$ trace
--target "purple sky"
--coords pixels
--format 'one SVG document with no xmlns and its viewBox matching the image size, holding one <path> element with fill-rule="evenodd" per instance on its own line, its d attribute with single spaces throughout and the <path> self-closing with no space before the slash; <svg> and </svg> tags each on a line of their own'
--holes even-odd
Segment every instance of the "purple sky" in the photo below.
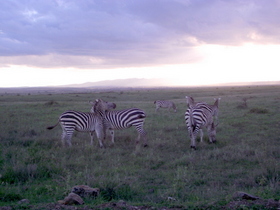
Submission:
<svg viewBox="0 0 280 210">
<path fill-rule="evenodd" d="M 231 46 L 241 46 L 246 43 L 265 45 L 280 45 L 280 0 L 164 0 L 10 0 L 1 2 L 0 21 L 0 69 L 15 65 L 49 69 L 56 68 L 101 69 L 148 67 L 162 65 L 189 64 L 199 62 L 202 56 L 196 51 L 196 47 L 204 45 Z"/>
</svg>

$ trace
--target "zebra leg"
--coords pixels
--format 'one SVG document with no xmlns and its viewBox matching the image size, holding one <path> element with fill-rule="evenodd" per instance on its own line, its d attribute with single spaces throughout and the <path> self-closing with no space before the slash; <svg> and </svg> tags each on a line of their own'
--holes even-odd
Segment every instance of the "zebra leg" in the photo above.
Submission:
<svg viewBox="0 0 280 210">
<path fill-rule="evenodd" d="M 114 130 L 113 129 L 109 129 L 111 136 L 111 141 L 114 145 L 115 142 L 114 141 Z"/>
<path fill-rule="evenodd" d="M 145 129 L 144 131 L 143 126 L 145 124 L 141 123 L 140 125 L 134 125 L 138 133 L 138 136 L 136 140 L 136 143 L 137 145 L 142 138 L 143 144 L 144 145 L 142 146 L 147 147 L 147 142 Z"/>
<path fill-rule="evenodd" d="M 138 144 L 141 138 L 140 134 L 139 134 L 136 139 L 136 144 Z"/>
<path fill-rule="evenodd" d="M 91 131 L 90 133 L 91 143 L 89 144 L 93 145 L 94 137 L 94 131 Z"/>
<path fill-rule="evenodd" d="M 67 135 L 66 141 L 69 147 L 72 147 L 72 145 L 71 141 L 72 135 Z"/>
<path fill-rule="evenodd" d="M 215 143 L 216 141 L 216 128 L 214 124 L 214 122 L 207 127 L 209 139 L 210 144 L 211 143 Z"/>
<path fill-rule="evenodd" d="M 65 139 L 67 134 L 65 130 L 63 130 L 61 137 L 62 146 L 64 147 L 65 145 Z"/>
<path fill-rule="evenodd" d="M 62 145 L 65 146 L 65 142 L 67 142 L 68 146 L 71 147 L 72 145 L 71 141 L 72 137 L 74 131 L 71 130 L 67 132 L 64 130 L 63 131 L 62 136 L 61 141 L 62 139 Z"/>
<path fill-rule="evenodd" d="M 99 142 L 100 148 L 104 148 L 103 141 L 103 140 L 105 136 L 103 130 L 104 129 L 96 129 L 95 132 L 96 130 L 96 134 Z"/>
<path fill-rule="evenodd" d="M 141 135 L 143 140 L 143 144 L 144 142 L 143 146 L 146 147 L 148 146 L 147 141 L 147 135 L 145 131 L 143 129 L 142 134 L 143 135 Z"/>
<path fill-rule="evenodd" d="M 204 130 L 200 129 L 200 142 L 203 142 L 203 131 Z"/>
<path fill-rule="evenodd" d="M 191 147 L 190 145 L 191 149 L 192 149 L 196 150 L 196 142 L 197 130 L 193 131 L 190 132 L 191 142 Z"/>
<path fill-rule="evenodd" d="M 191 147 L 190 145 L 191 149 L 197 150 L 196 149 L 196 141 L 195 143 L 196 140 L 195 135 L 192 135 L 191 138 Z"/>
</svg>

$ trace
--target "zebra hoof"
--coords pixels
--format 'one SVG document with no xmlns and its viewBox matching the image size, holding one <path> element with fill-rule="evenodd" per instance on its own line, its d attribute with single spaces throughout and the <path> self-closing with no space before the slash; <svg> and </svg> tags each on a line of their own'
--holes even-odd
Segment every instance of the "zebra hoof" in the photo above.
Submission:
<svg viewBox="0 0 280 210">
<path fill-rule="evenodd" d="M 196 150 L 196 146 L 191 146 L 190 145 L 191 149 Z"/>
<path fill-rule="evenodd" d="M 148 144 L 144 144 L 143 147 L 148 147 Z"/>
</svg>

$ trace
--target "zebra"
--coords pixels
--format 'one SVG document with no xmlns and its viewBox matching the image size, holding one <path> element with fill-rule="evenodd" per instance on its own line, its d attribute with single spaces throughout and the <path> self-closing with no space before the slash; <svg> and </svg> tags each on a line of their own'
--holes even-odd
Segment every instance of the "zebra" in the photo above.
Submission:
<svg viewBox="0 0 280 210">
<path fill-rule="evenodd" d="M 198 108 L 202 108 L 203 107 L 209 110 L 214 118 L 218 122 L 219 103 L 221 99 L 222 98 L 214 98 L 214 102 L 215 101 L 213 105 L 210 105 L 205 102 L 195 102 L 193 98 L 194 97 L 188 96 L 186 96 L 188 106 L 190 107 L 188 108 L 194 108 L 194 107 Z"/>
<path fill-rule="evenodd" d="M 134 126 L 138 132 L 138 136 L 136 140 L 136 144 L 138 144 L 141 139 L 144 143 L 145 148 L 147 145 L 146 131 L 144 129 L 144 123 L 146 116 L 145 112 L 143 110 L 136 108 L 128 108 L 130 109 L 118 110 L 107 110 L 105 113 L 104 117 L 106 130 L 109 129 L 111 136 L 111 141 L 114 145 L 114 130 L 118 130 L 128 128 L 132 126 Z M 94 113 L 94 106 L 93 106 L 90 111 Z"/>
<path fill-rule="evenodd" d="M 175 112 L 177 111 L 176 106 L 174 103 L 174 102 L 166 100 L 156 100 L 155 102 L 154 100 L 154 105 L 155 103 L 156 107 L 155 111 L 157 112 L 159 108 L 168 108 L 169 113 L 171 109 L 171 107 L 174 111 Z"/>
<path fill-rule="evenodd" d="M 217 125 L 214 124 L 213 116 L 210 110 L 205 107 L 195 107 L 193 108 L 188 108 L 185 114 L 185 120 L 188 130 L 191 140 L 191 147 L 192 149 L 196 149 L 196 144 L 195 140 L 198 133 L 200 130 L 200 137 L 201 143 L 203 140 L 203 132 L 202 128 L 205 126 L 208 132 L 209 140 L 212 144 L 216 142 L 216 129 Z"/>
<path fill-rule="evenodd" d="M 50 130 L 54 128 L 59 124 L 61 125 L 62 131 L 62 136 L 61 138 L 63 146 L 65 146 L 65 140 L 70 148 L 72 145 L 71 141 L 72 137 L 73 134 L 75 130 L 79 132 L 90 132 L 91 142 L 92 145 L 93 143 L 93 135 L 95 130 L 97 137 L 99 141 L 99 145 L 102 149 L 104 147 L 103 143 L 103 139 L 105 139 L 105 128 L 104 121 L 103 117 L 105 112 L 108 108 L 109 107 L 108 102 L 103 101 L 100 99 L 96 99 L 96 102 L 93 108 L 94 112 L 94 113 L 90 112 L 90 113 L 83 112 L 70 110 L 71 111 L 67 111 L 60 115 L 58 122 L 54 125 L 46 128 Z"/>
</svg>

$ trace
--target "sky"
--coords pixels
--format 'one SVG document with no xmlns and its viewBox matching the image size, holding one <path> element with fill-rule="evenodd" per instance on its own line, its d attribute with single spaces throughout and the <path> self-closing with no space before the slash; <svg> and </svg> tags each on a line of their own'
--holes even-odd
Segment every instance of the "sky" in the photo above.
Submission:
<svg viewBox="0 0 280 210">
<path fill-rule="evenodd" d="M 165 79 L 169 85 L 206 85 L 226 83 L 267 81 L 280 81 L 280 14 L 280 0 L 148 0 L 1 0 L 0 19 L 0 87 L 29 87 L 62 85 L 130 78 Z"/>
</svg>

